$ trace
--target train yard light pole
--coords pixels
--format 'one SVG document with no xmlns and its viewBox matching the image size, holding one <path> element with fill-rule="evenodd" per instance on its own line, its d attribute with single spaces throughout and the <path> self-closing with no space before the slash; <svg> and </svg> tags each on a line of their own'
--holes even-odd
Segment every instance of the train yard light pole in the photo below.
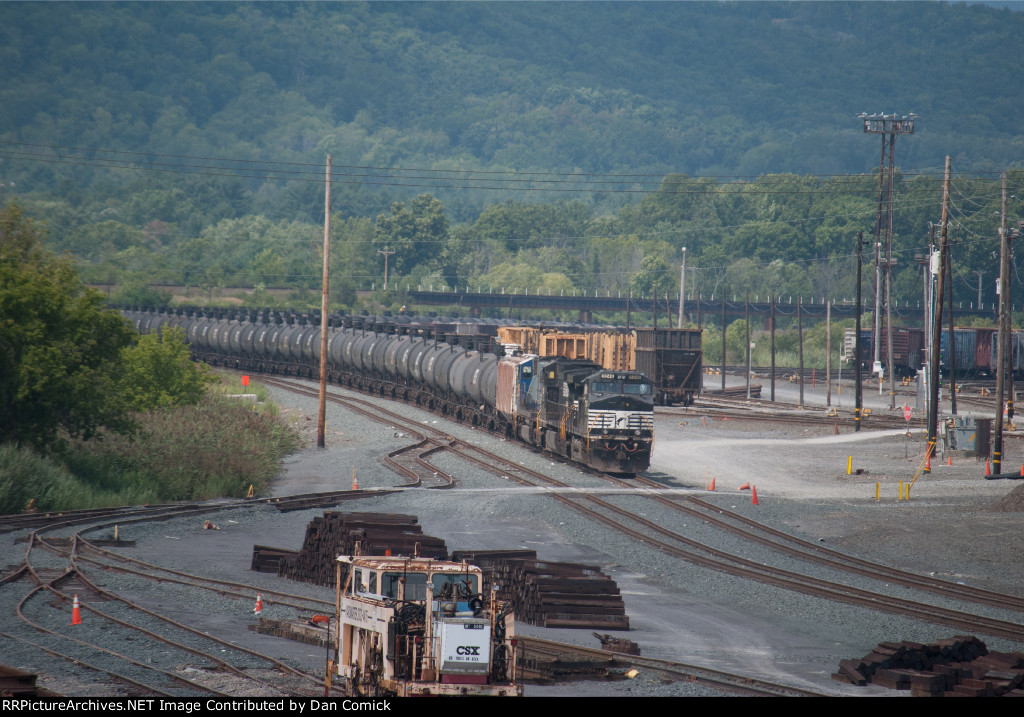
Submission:
<svg viewBox="0 0 1024 717">
<path fill-rule="evenodd" d="M 685 288 L 686 260 L 686 247 L 682 247 L 682 261 L 681 268 L 680 289 L 679 306 L 677 328 L 682 329 L 684 318 Z"/>
<path fill-rule="evenodd" d="M 876 371 L 880 369 L 880 351 L 879 314 L 881 294 L 883 290 L 882 276 L 884 271 L 884 301 L 886 312 L 887 369 L 889 376 L 890 409 L 895 409 L 895 378 L 893 368 L 893 354 L 891 324 L 891 272 L 893 264 L 892 243 L 894 172 L 894 147 L 896 134 L 913 134 L 916 116 L 912 113 L 904 116 L 861 113 L 864 133 L 883 135 L 879 171 L 878 209 L 875 235 L 876 251 L 876 299 L 874 367 Z M 885 247 L 884 263 L 882 257 L 882 243 Z"/>
</svg>

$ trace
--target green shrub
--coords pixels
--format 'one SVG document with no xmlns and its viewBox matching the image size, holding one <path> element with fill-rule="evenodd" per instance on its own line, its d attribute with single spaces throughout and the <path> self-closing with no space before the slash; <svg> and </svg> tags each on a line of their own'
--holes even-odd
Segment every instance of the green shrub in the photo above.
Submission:
<svg viewBox="0 0 1024 717">
<path fill-rule="evenodd" d="M 98 489 L 109 490 L 119 486 L 132 486 L 143 489 L 159 501 L 192 500 L 244 496 L 251 485 L 257 493 L 263 492 L 270 479 L 279 471 L 283 456 L 299 448 L 301 443 L 297 434 L 268 413 L 255 413 L 251 406 L 212 393 L 194 406 L 169 407 L 138 416 L 140 431 L 134 440 L 119 436 L 110 436 L 102 442 L 80 443 L 66 458 L 67 463 L 82 480 Z"/>
</svg>

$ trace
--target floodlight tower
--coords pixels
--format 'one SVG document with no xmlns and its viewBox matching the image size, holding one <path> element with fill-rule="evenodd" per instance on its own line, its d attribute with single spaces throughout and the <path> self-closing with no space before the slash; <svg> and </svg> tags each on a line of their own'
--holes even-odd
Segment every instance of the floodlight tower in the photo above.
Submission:
<svg viewBox="0 0 1024 717">
<path fill-rule="evenodd" d="M 875 237 L 876 267 L 874 351 L 874 369 L 876 373 L 881 369 L 880 358 L 880 302 L 883 290 L 882 279 L 884 273 L 884 299 L 886 314 L 887 368 L 890 390 L 890 409 L 895 409 L 895 381 L 893 371 L 891 323 L 891 270 L 894 263 L 892 253 L 893 198 L 894 180 L 894 147 L 896 134 L 913 134 L 916 115 L 912 113 L 904 116 L 861 113 L 865 133 L 882 135 L 881 155 L 879 169 L 878 208 Z M 884 242 L 885 257 L 881 256 Z"/>
</svg>

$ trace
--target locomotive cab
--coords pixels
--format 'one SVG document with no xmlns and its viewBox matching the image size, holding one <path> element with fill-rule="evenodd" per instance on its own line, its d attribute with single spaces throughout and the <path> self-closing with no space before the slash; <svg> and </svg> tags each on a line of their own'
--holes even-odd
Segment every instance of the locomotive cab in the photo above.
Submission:
<svg viewBox="0 0 1024 717">
<path fill-rule="evenodd" d="M 587 409 L 586 422 L 587 441 L 593 455 L 600 455 L 602 462 L 610 467 L 605 470 L 617 470 L 621 472 L 633 472 L 632 467 L 648 465 L 653 438 L 653 386 L 642 373 L 602 371 L 589 377 L 585 385 L 585 393 Z"/>
<path fill-rule="evenodd" d="M 350 695 L 469 695 L 520 696 L 523 688 L 516 682 L 514 624 L 509 604 L 497 600 L 494 589 L 487 597 L 481 593 L 483 582 L 482 570 L 469 564 L 420 558 L 343 556 L 338 558 L 336 657 L 331 672 L 343 679 Z"/>
</svg>

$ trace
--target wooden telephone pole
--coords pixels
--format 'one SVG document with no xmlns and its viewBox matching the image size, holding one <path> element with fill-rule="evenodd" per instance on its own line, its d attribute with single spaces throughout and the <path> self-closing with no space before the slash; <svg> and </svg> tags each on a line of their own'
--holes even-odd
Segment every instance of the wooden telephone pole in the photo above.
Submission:
<svg viewBox="0 0 1024 717">
<path fill-rule="evenodd" d="M 320 449 L 325 447 L 326 394 L 327 364 L 328 327 L 329 261 L 329 247 L 331 204 L 331 168 L 332 164 L 331 155 L 328 155 L 326 164 L 325 193 L 325 220 L 323 254 L 322 300 L 321 315 L 321 328 L 319 402 L 317 445 Z"/>
</svg>

